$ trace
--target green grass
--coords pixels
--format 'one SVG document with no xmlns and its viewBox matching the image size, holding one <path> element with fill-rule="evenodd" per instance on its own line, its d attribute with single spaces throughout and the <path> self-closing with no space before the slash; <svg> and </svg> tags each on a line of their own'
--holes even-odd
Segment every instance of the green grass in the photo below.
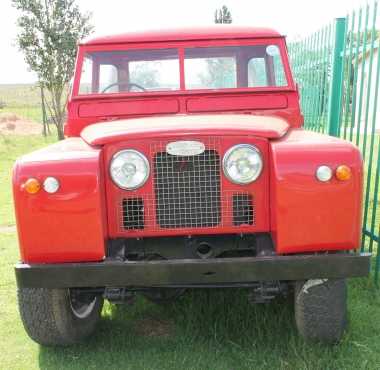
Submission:
<svg viewBox="0 0 380 370">
<path fill-rule="evenodd" d="M 106 304 L 98 330 L 93 337 L 83 344 L 67 348 L 41 348 L 27 337 L 18 315 L 15 284 L 12 267 L 18 256 L 16 235 L 0 234 L 0 331 L 2 338 L 0 342 L 0 369 L 8 369 L 134 369 L 210 369 L 214 370 L 249 369 L 378 369 L 380 362 L 380 295 L 372 285 L 372 280 L 364 279 L 352 281 L 349 286 L 350 327 L 341 344 L 331 347 L 315 344 L 307 344 L 296 335 L 293 319 L 292 301 L 253 306 L 247 303 L 244 290 L 190 291 L 173 305 L 158 306 L 139 298 L 134 305 L 122 306 Z"/>
<path fill-rule="evenodd" d="M 253 307 L 247 303 L 245 290 L 190 291 L 173 305 L 157 306 L 139 297 L 134 305 L 123 306 L 105 305 L 99 327 L 94 336 L 83 344 L 67 348 L 45 348 L 39 346 L 29 339 L 23 328 L 18 313 L 13 265 L 18 259 L 17 237 L 14 232 L 0 233 L 0 370 L 22 369 L 176 369 L 242 370 L 247 369 L 367 369 L 371 370 L 380 368 L 380 294 L 373 284 L 373 279 L 353 279 L 349 285 L 350 326 L 341 344 L 331 347 L 315 344 L 307 344 L 297 336 L 294 323 L 292 300 Z M 22 154 L 52 142 L 55 138 L 29 137 L 0 137 L 0 224 L 12 224 L 14 221 L 10 187 L 10 172 L 14 159 Z"/>
<path fill-rule="evenodd" d="M 380 195 L 377 193 L 377 201 L 375 204 L 375 187 L 376 177 L 380 177 L 380 173 L 375 172 L 380 161 L 379 153 L 380 135 L 376 133 L 373 138 L 372 159 L 370 162 L 371 147 L 370 142 L 372 137 L 368 136 L 366 141 L 364 174 L 365 178 L 364 183 L 366 193 L 367 185 L 369 181 L 368 194 L 365 193 L 363 201 L 365 202 L 368 197 L 368 206 L 367 215 L 365 215 L 366 221 L 366 229 L 378 237 L 380 237 Z M 359 136 L 359 145 L 363 151 L 364 141 L 364 135 Z M 374 222 L 371 220 L 374 219 Z"/>
<path fill-rule="evenodd" d="M 54 141 L 56 136 L 53 136 L 46 138 L 36 135 L 26 137 L 24 136 L 0 136 L 0 225 L 14 225 L 15 223 L 12 199 L 11 176 L 12 167 L 16 159 L 23 154 L 27 153 L 44 146 Z"/>
</svg>

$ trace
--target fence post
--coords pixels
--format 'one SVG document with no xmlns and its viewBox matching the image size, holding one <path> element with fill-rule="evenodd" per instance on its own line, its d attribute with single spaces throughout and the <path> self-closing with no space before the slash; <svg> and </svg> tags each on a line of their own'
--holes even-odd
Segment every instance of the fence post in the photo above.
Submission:
<svg viewBox="0 0 380 370">
<path fill-rule="evenodd" d="M 345 38 L 346 28 L 346 18 L 335 18 L 335 34 L 333 55 L 332 74 L 329 94 L 328 117 L 328 134 L 334 136 L 339 136 L 340 130 L 340 124 L 342 101 L 342 93 L 344 56 L 343 55 Z"/>
</svg>

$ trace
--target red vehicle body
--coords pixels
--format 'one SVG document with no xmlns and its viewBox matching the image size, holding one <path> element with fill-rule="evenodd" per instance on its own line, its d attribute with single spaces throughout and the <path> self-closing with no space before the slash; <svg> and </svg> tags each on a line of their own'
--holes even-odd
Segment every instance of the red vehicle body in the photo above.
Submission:
<svg viewBox="0 0 380 370">
<path fill-rule="evenodd" d="M 22 262 L 15 268 L 19 285 L 26 288 L 169 287 L 257 283 L 257 281 L 302 281 L 364 275 L 368 272 L 369 257 L 349 252 L 359 248 L 361 235 L 362 181 L 363 181 L 361 152 L 349 142 L 304 130 L 298 91 L 291 73 L 284 37 L 272 30 L 232 27 L 135 33 L 89 40 L 79 45 L 74 83 L 69 101 L 65 140 L 20 158 L 14 166 L 13 187 Z M 218 208 L 212 212 L 202 209 L 205 198 L 194 208 L 178 195 L 178 198 L 168 198 L 174 204 L 187 208 L 184 212 L 200 209 L 207 221 L 175 214 L 165 221 L 166 212 L 159 209 L 157 153 L 164 153 L 170 142 L 201 142 L 209 156 L 217 156 Z M 155 55 L 165 54 L 169 49 L 178 52 L 178 87 L 170 90 L 147 91 L 129 80 L 142 91 L 107 92 L 99 87 L 100 69 L 96 58 L 109 58 L 105 53 L 131 50 L 140 57 L 145 50 L 154 50 Z M 267 86 L 247 86 L 247 71 L 238 65 L 236 68 L 235 88 L 187 88 L 185 59 L 188 48 L 194 48 L 189 59 L 198 59 L 202 48 L 212 48 L 212 56 L 221 56 L 221 49 L 236 50 L 242 66 L 251 63 L 244 54 L 247 50 L 260 50 L 264 44 L 268 55 L 265 55 Z M 155 262 L 129 261 L 122 257 L 125 269 L 128 263 L 141 264 L 145 279 L 134 270 L 133 276 L 110 270 L 103 274 L 98 267 L 111 256 L 110 243 L 159 243 L 159 241 L 194 239 L 200 241 L 193 256 L 172 257 L 179 263 L 178 270 L 170 270 L 166 253 Z M 225 272 L 230 261 L 236 275 L 205 270 L 176 275 L 173 271 L 187 271 L 190 265 L 209 270 L 212 266 L 204 261 L 220 261 L 211 241 L 219 236 L 266 236 L 272 246 L 236 258 L 243 266 L 223 258 Z M 257 147 L 262 157 L 262 171 L 257 179 L 245 185 L 232 182 L 223 172 L 221 159 L 236 144 Z M 112 180 L 109 167 L 114 155 L 125 149 L 137 151 L 147 157 L 151 174 L 139 189 L 125 190 Z M 26 191 L 25 183 L 31 178 L 42 184 L 49 176 L 59 180 L 59 191 L 50 194 L 42 189 L 33 195 Z M 81 75 L 86 55 L 92 55 L 92 93 L 81 93 Z M 274 53 L 282 60 L 285 85 L 271 86 Z M 254 266 L 261 253 L 264 261 L 274 266 L 261 274 Z M 318 180 L 316 173 L 319 167 L 328 166 L 332 175 L 327 181 Z M 340 179 L 336 172 L 341 165 L 349 171 L 349 179 Z M 124 71 L 118 58 L 118 88 L 127 82 L 119 82 Z M 184 161 L 178 171 L 187 171 L 194 164 Z M 79 271 L 85 265 L 87 275 L 96 276 L 87 280 Z M 242 276 L 241 271 L 255 271 L 254 281 L 252 276 Z M 290 264 L 274 272 L 276 262 Z M 199 254 L 199 245 L 207 245 L 207 253 Z M 146 271 L 160 277 L 148 279 Z M 114 275 L 125 274 L 123 282 Z M 70 273 L 57 273 L 70 267 Z"/>
</svg>

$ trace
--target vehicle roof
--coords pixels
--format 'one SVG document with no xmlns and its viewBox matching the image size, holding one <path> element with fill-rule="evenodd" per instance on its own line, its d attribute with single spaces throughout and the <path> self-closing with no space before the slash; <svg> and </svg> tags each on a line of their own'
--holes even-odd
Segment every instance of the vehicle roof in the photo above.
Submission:
<svg viewBox="0 0 380 370">
<path fill-rule="evenodd" d="M 223 24 L 204 27 L 179 28 L 171 29 L 150 30 L 131 32 L 121 34 L 95 37 L 86 39 L 81 42 L 81 45 L 97 45 L 108 44 L 131 43 L 151 42 L 174 41 L 199 40 L 220 39 L 265 38 L 271 38 L 284 37 L 274 29 L 266 28 L 235 26 Z"/>
</svg>

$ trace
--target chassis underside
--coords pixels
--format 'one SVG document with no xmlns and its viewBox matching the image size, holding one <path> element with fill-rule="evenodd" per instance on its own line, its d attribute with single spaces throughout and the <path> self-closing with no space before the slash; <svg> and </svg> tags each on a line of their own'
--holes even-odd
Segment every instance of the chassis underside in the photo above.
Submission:
<svg viewBox="0 0 380 370">
<path fill-rule="evenodd" d="M 370 255 L 349 252 L 316 254 L 276 255 L 269 235 L 265 234 L 256 235 L 224 235 L 209 237 L 195 237 L 155 238 L 135 240 L 123 239 L 109 241 L 107 255 L 105 261 L 93 262 L 50 264 L 32 264 L 18 263 L 15 268 L 18 285 L 22 287 L 35 288 L 79 288 L 124 287 L 131 289 L 139 288 L 158 287 L 182 288 L 189 287 L 251 286 L 261 282 L 306 280 L 311 279 L 333 279 L 364 276 L 368 274 L 370 262 Z"/>
</svg>

